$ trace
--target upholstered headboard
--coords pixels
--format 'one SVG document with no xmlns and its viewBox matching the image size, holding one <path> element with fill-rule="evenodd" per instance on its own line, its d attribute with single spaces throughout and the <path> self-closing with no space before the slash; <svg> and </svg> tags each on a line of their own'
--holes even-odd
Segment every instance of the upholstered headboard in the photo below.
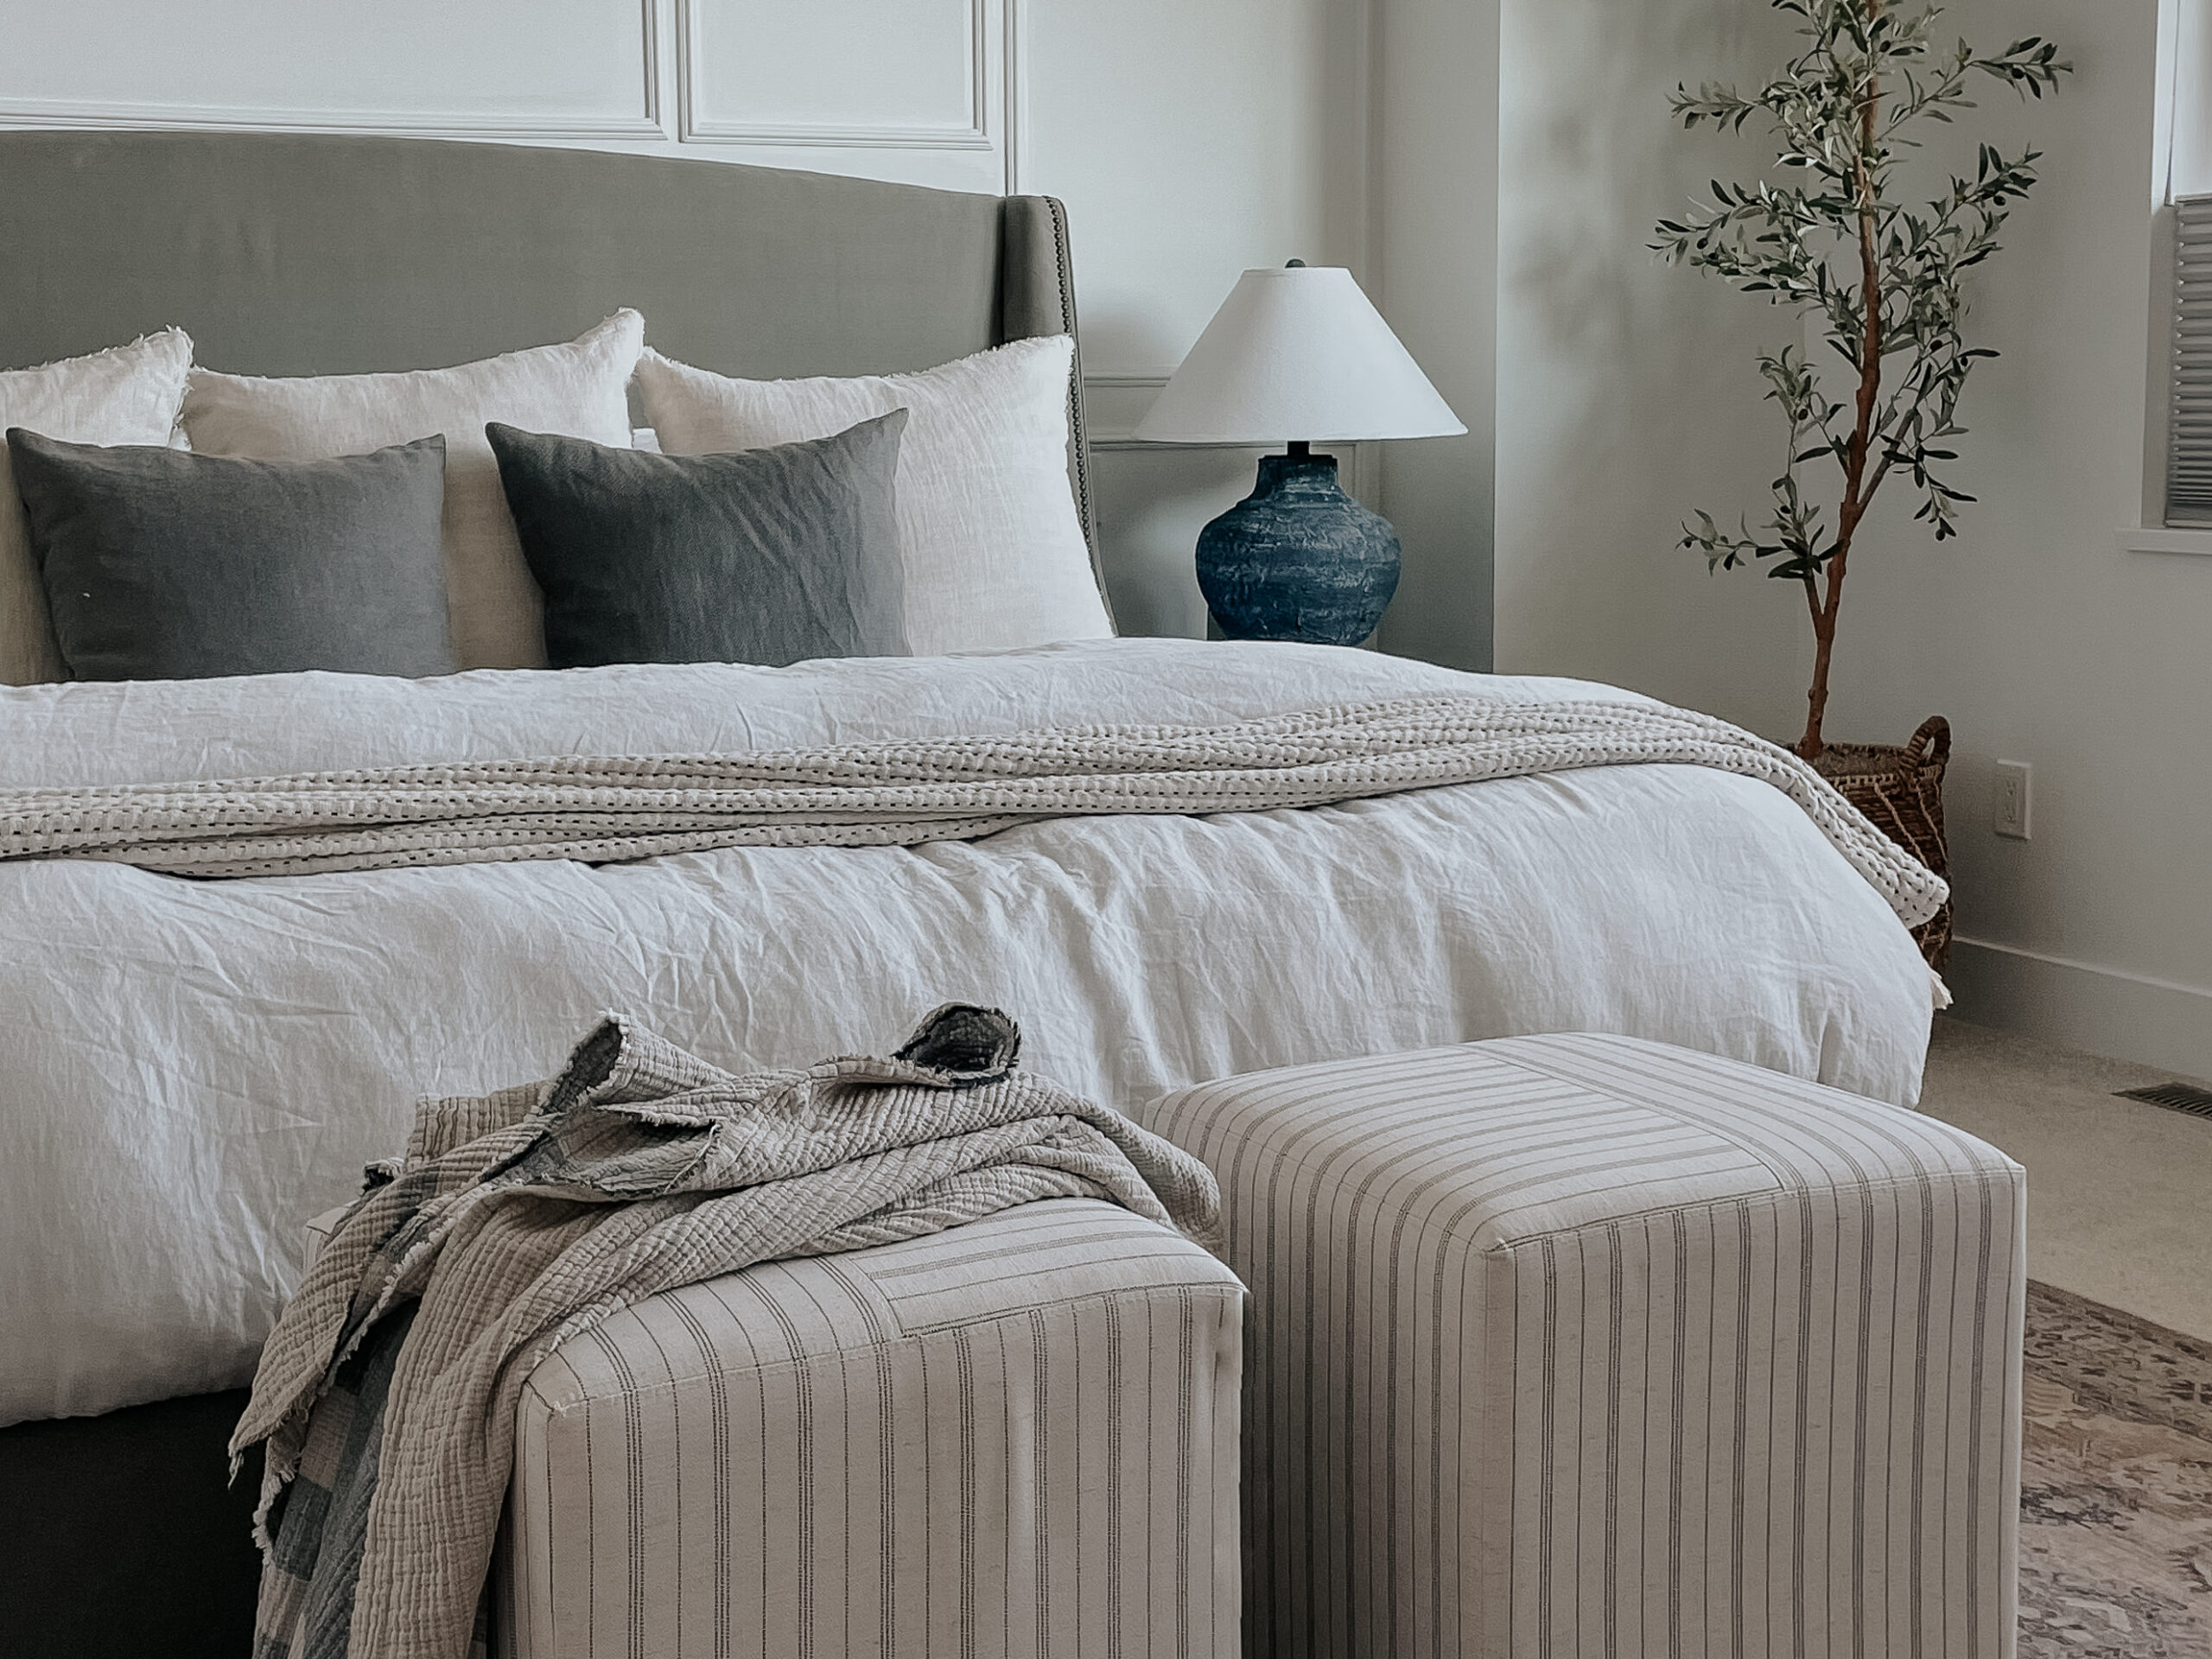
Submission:
<svg viewBox="0 0 2212 1659">
<path fill-rule="evenodd" d="M 26 365 L 108 346 L 174 323 L 187 329 L 208 367 L 261 375 L 430 368 L 571 337 L 622 305 L 645 316 L 650 343 L 667 354 L 726 373 L 762 378 L 923 368 L 1010 340 L 1077 331 L 1065 210 L 1052 198 L 988 196 L 713 162 L 443 141 L 234 133 L 0 132 L 0 368 Z M 1071 482 L 1096 561 L 1096 541 L 1077 365 L 1071 392 Z"/>
</svg>

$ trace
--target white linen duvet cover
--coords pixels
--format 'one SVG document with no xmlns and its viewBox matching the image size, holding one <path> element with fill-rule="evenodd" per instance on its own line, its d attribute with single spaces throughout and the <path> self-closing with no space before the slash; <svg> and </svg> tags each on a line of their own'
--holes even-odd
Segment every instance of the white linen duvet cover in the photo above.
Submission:
<svg viewBox="0 0 2212 1659">
<path fill-rule="evenodd" d="M 1023 1064 L 1117 1108 L 1222 1074 L 1510 1034 L 1587 1028 L 1675 1042 L 1907 1104 L 1916 1097 L 1931 1004 L 1931 978 L 1891 908 L 1777 788 L 1706 767 L 1638 764 L 1501 779 L 1306 809 L 1190 817 L 1071 817 L 915 848 L 741 848 L 601 867 L 536 861 L 200 882 L 86 860 L 0 863 L 0 1424 L 241 1384 L 297 1272 L 302 1220 L 353 1194 L 363 1163 L 399 1149 L 416 1095 L 470 1093 L 550 1074 L 600 1011 L 617 1009 L 728 1069 L 791 1065 L 895 1044 L 931 1007 L 955 999 L 1003 1007 L 1026 1032 Z M 780 671 L 716 665 L 476 672 L 421 683 L 311 674 L 161 684 L 79 684 L 0 690 L 0 789 L 234 778 L 464 760 L 746 751 L 1111 722 L 1207 725 L 1331 703 L 1433 690 L 1515 700 L 1633 695 L 1574 682 L 1471 676 L 1358 652 L 1297 646 L 1107 639 L 1006 654 L 815 663 Z"/>
</svg>

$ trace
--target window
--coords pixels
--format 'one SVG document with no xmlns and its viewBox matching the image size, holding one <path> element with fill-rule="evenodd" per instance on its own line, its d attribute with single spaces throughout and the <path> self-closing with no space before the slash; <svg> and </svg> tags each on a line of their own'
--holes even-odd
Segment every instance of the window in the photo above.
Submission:
<svg viewBox="0 0 2212 1659">
<path fill-rule="evenodd" d="M 2156 270 L 2162 289 L 2153 308 L 2152 449 L 2146 466 L 2145 524 L 2212 531 L 2212 0 L 2161 0 L 2153 201 L 2158 211 Z"/>
</svg>

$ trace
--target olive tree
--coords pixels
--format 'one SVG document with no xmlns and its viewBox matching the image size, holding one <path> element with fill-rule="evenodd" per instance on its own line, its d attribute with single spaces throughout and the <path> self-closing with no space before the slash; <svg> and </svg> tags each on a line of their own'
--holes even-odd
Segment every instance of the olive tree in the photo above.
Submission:
<svg viewBox="0 0 2212 1659">
<path fill-rule="evenodd" d="M 1770 84 L 1747 94 L 1726 86 L 1680 87 L 1670 102 L 1683 126 L 1739 132 L 1756 121 L 1773 135 L 1773 178 L 1744 185 L 1713 181 L 1710 201 L 1656 226 L 1657 251 L 1812 318 L 1834 361 L 1825 373 L 1797 345 L 1758 357 L 1758 368 L 1789 428 L 1786 467 L 1772 485 L 1773 512 L 1755 531 L 1746 513 L 1732 534 L 1702 511 L 1683 526 L 1682 547 L 1703 550 L 1713 570 L 1764 564 L 1769 576 L 1802 583 L 1816 643 L 1807 723 L 1797 753 L 1809 760 L 1820 754 L 1835 627 L 1850 555 L 1871 501 L 1895 471 L 1909 475 L 1937 542 L 1955 534 L 1957 504 L 1973 499 L 1939 475 L 1956 457 L 1957 407 L 1974 361 L 1997 353 L 1966 343 L 1963 276 L 1993 254 L 2011 205 L 2034 186 L 2039 151 L 2007 156 L 1981 143 L 1971 173 L 1955 172 L 1935 200 L 1911 199 L 1904 168 L 1923 136 L 1974 106 L 1969 89 L 1985 78 L 2038 99 L 2071 69 L 2042 38 L 2022 39 L 1992 54 L 1933 41 L 1940 6 L 1903 7 L 1881 0 L 1769 0 L 1777 10 L 1797 17 L 1803 46 Z M 1816 467 L 1825 488 L 1800 472 Z"/>
</svg>

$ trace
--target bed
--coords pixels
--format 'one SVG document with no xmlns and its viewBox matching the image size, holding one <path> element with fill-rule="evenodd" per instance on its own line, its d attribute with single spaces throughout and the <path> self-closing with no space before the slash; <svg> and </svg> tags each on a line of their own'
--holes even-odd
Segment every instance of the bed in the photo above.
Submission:
<svg viewBox="0 0 2212 1659">
<path fill-rule="evenodd" d="M 892 1040 L 932 1003 L 959 998 L 1012 1008 L 1031 1033 L 1030 1063 L 1122 1109 L 1212 1076 L 1528 1032 L 1596 1028 L 1706 1049 L 1909 1104 L 1936 990 L 1894 908 L 1770 782 L 1703 765 L 1564 769 L 1266 811 L 1048 817 L 985 836 L 880 846 L 722 846 L 616 863 L 539 860 L 193 881 L 112 861 L 0 861 L 0 1550 L 20 1569 L 0 1611 L 0 1649 L 224 1651 L 249 1622 L 253 1563 L 219 1452 L 260 1338 L 297 1271 L 301 1221 L 347 1197 L 363 1164 L 396 1147 L 415 1094 L 477 1091 L 545 1073 L 600 1009 L 630 1009 L 725 1066 L 798 1064 Z M 205 361 L 256 376 L 423 368 L 568 337 L 625 305 L 642 312 L 657 348 L 714 372 L 766 378 L 922 369 L 1011 340 L 1075 334 L 1073 271 L 1059 207 L 705 162 L 427 142 L 229 135 L 0 135 L 0 366 L 40 363 L 181 323 Z M 1116 726 L 1189 727 L 1418 696 L 1631 708 L 1641 701 L 1602 687 L 1464 676 L 1366 652 L 1107 639 L 948 657 L 886 657 L 757 670 L 718 665 L 488 671 L 423 680 L 302 675 L 0 690 L 0 792 L 577 755 L 718 754 Z M 1077 365 L 1067 388 L 1068 491 L 1095 549 Z"/>
</svg>

